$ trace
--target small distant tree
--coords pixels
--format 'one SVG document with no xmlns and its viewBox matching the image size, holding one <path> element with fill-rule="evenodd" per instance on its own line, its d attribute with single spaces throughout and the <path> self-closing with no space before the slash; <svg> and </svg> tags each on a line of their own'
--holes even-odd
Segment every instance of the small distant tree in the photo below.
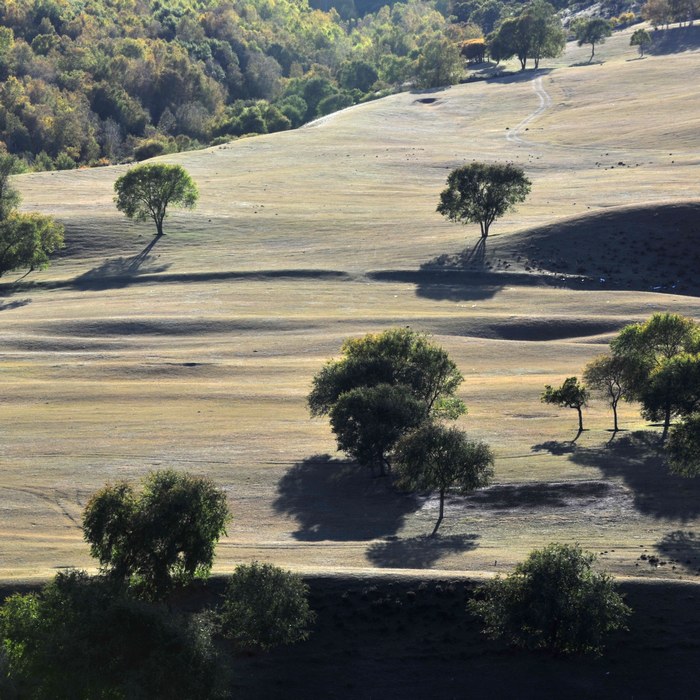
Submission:
<svg viewBox="0 0 700 700">
<path fill-rule="evenodd" d="M 147 598 L 157 599 L 165 596 L 176 584 L 186 585 L 196 577 L 207 577 L 213 562 L 215 545 L 224 533 L 229 516 L 225 494 L 209 480 L 170 470 L 149 473 L 138 492 L 127 482 L 108 485 L 90 498 L 83 515 L 83 533 L 92 553 L 111 577 L 131 583 L 135 591 Z"/>
<path fill-rule="evenodd" d="M 589 398 L 589 393 L 585 386 L 581 385 L 576 377 L 568 377 L 559 388 L 554 388 L 550 385 L 546 385 L 541 397 L 543 403 L 551 404 L 563 407 L 576 409 L 578 414 L 579 433 L 583 432 L 582 408 L 586 406 Z"/>
<path fill-rule="evenodd" d="M 431 536 L 436 534 L 443 519 L 445 493 L 451 489 L 460 494 L 466 494 L 478 488 L 489 484 L 493 475 L 494 456 L 489 446 L 484 443 L 469 441 L 465 433 L 454 426 L 449 428 L 433 423 L 427 423 L 405 436 L 398 444 L 396 449 L 397 483 L 399 487 L 409 491 L 437 491 L 439 495 L 439 515 Z"/>
<path fill-rule="evenodd" d="M 287 645 L 308 639 L 310 626 L 316 618 L 308 603 L 308 587 L 298 575 L 269 564 L 254 563 L 238 566 L 229 580 L 219 616 L 221 633 L 242 648 L 256 647 L 266 650 L 282 645 Z"/>
<path fill-rule="evenodd" d="M 612 35 L 612 28 L 608 20 L 598 17 L 594 17 L 582 22 L 578 23 L 576 27 L 576 38 L 579 46 L 586 44 L 591 44 L 592 48 L 589 63 L 591 62 L 595 54 L 595 45 L 604 43 L 606 38 Z"/>
<path fill-rule="evenodd" d="M 670 468 L 673 473 L 686 477 L 700 477 L 700 413 L 695 413 L 686 417 L 671 429 L 667 445 L 667 451 Z"/>
<path fill-rule="evenodd" d="M 652 37 L 646 29 L 640 28 L 633 33 L 630 40 L 630 46 L 637 46 L 640 54 L 643 58 L 645 49 L 648 46 L 652 44 Z"/>
<path fill-rule="evenodd" d="M 531 182 L 526 176 L 522 168 L 511 164 L 492 164 L 476 162 L 454 169 L 447 178 L 447 188 L 441 193 L 437 211 L 451 221 L 465 224 L 470 223 L 479 223 L 482 239 L 488 236 L 491 224 L 518 203 L 525 200 L 531 189 Z"/>
<path fill-rule="evenodd" d="M 485 60 L 486 46 L 485 40 L 482 36 L 481 38 L 470 39 L 462 43 L 460 50 L 460 54 L 470 63 L 481 63 Z"/>
<path fill-rule="evenodd" d="M 617 408 L 621 399 L 630 400 L 634 397 L 634 387 L 638 381 L 638 377 L 640 369 L 639 363 L 628 357 L 611 355 L 600 355 L 585 366 L 583 377 L 586 384 L 607 400 L 612 409 L 614 418 L 614 432 L 619 430 Z"/>
<path fill-rule="evenodd" d="M 612 631 L 625 627 L 626 620 L 632 612 L 616 589 L 611 576 L 593 571 L 594 555 L 583 551 L 580 546 L 553 543 L 539 550 L 535 550 L 505 578 L 498 577 L 478 589 L 475 598 L 467 605 L 470 611 L 482 618 L 484 625 L 484 633 L 493 638 L 503 638 L 511 644 L 529 649 L 546 649 L 559 653 L 601 653 L 605 637 Z"/>
<path fill-rule="evenodd" d="M 115 199 L 116 207 L 128 217 L 140 221 L 153 220 L 156 226 L 157 236 L 164 236 L 163 223 L 170 205 L 191 209 L 195 206 L 198 198 L 198 190 L 188 173 L 179 165 L 157 163 L 135 166 L 116 180 L 114 187 L 116 195 Z"/>
<path fill-rule="evenodd" d="M 425 89 L 450 85 L 458 82 L 463 70 L 463 63 L 458 46 L 447 38 L 438 36 L 428 41 L 422 48 L 416 66 L 416 82 L 418 87 Z"/>
</svg>

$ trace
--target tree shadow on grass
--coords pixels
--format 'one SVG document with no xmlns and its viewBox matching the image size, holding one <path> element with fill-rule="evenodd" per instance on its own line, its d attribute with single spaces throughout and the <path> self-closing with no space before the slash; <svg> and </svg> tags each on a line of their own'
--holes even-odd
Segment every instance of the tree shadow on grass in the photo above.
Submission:
<svg viewBox="0 0 700 700">
<path fill-rule="evenodd" d="M 430 568 L 440 559 L 446 555 L 470 551 L 478 547 L 477 541 L 480 535 L 473 534 L 441 536 L 439 533 L 433 537 L 426 535 L 416 537 L 373 543 L 368 549 L 366 555 L 369 561 L 380 567 L 416 569 Z"/>
<path fill-rule="evenodd" d="M 692 26 L 676 27 L 663 30 L 657 30 L 652 33 L 652 44 L 646 49 L 646 53 L 654 55 L 661 55 L 677 53 L 694 50 L 700 47 L 700 25 L 690 25 Z"/>
<path fill-rule="evenodd" d="M 553 455 L 572 454 L 576 449 L 576 444 L 572 441 L 561 441 L 551 440 L 536 444 L 531 447 L 531 450 L 535 452 L 548 452 Z"/>
<path fill-rule="evenodd" d="M 574 502 L 578 504 L 585 501 L 593 501 L 611 494 L 615 490 L 612 485 L 603 481 L 583 481 L 581 482 L 558 482 L 523 484 L 512 484 L 496 485 L 482 489 L 468 496 L 468 500 L 475 505 L 502 510 L 552 508 L 561 508 L 569 506 Z"/>
<path fill-rule="evenodd" d="M 660 542 L 654 546 L 660 554 L 689 571 L 699 573 L 700 571 L 700 537 L 694 531 L 686 531 L 678 530 L 666 534 Z"/>
<path fill-rule="evenodd" d="M 25 298 L 6 302 L 0 301 L 0 312 L 17 308 L 20 308 L 27 305 L 31 303 L 31 299 Z"/>
<path fill-rule="evenodd" d="M 660 447 L 658 433 L 650 431 L 636 431 L 617 438 L 614 442 L 594 447 L 579 447 L 567 457 L 578 465 L 597 468 L 608 478 L 621 478 L 633 494 L 635 508 L 642 513 L 660 518 L 679 518 L 684 521 L 700 515 L 700 479 L 688 479 L 671 474 L 668 469 L 663 451 Z"/>
<path fill-rule="evenodd" d="M 149 255 L 152 249 L 161 237 L 155 236 L 138 255 L 128 258 L 121 257 L 107 260 L 85 273 L 73 279 L 73 286 L 81 290 L 108 289 L 129 286 L 139 274 L 153 274 L 166 271 L 170 266 L 169 264 L 156 265 L 154 259 Z"/>
<path fill-rule="evenodd" d="M 411 495 L 398 493 L 392 488 L 390 478 L 372 478 L 367 471 L 354 463 L 335 459 L 326 454 L 308 458 L 295 464 L 279 481 L 277 489 L 278 496 L 273 504 L 275 511 L 293 516 L 299 524 L 299 528 L 292 533 L 295 538 L 302 541 L 320 541 L 324 540 L 345 541 L 370 540 L 393 535 L 400 529 L 407 514 L 417 510 L 417 499 Z"/>
</svg>

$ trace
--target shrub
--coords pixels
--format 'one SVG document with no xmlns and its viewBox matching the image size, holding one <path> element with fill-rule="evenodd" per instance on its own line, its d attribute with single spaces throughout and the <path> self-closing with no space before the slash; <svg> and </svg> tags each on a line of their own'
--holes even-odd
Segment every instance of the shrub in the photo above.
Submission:
<svg viewBox="0 0 700 700">
<path fill-rule="evenodd" d="M 308 638 L 308 626 L 316 619 L 308 604 L 308 587 L 298 575 L 269 564 L 254 563 L 239 566 L 229 580 L 220 614 L 221 633 L 241 647 L 256 647 L 267 650 L 277 646 L 291 644 Z"/>
<path fill-rule="evenodd" d="M 594 555 L 583 551 L 580 546 L 553 543 L 540 550 L 535 550 L 504 579 L 499 577 L 480 588 L 476 599 L 470 601 L 468 608 L 483 619 L 485 634 L 493 638 L 503 638 L 509 643 L 528 649 L 546 649 L 560 653 L 600 653 L 603 647 L 603 638 L 611 631 L 622 628 L 631 610 L 616 591 L 610 575 L 593 571 Z"/>
<path fill-rule="evenodd" d="M 6 658 L 0 664 L 0 689 L 3 697 L 31 698 L 35 700 L 71 700 L 81 698 L 131 698 L 203 700 L 217 696 L 219 679 L 218 664 L 211 639 L 211 626 L 203 616 L 187 620 L 168 612 L 163 608 L 132 599 L 113 581 L 100 577 L 89 577 L 85 572 L 73 571 L 60 574 L 39 593 L 9 596 L 0 610 L 0 642 Z"/>
</svg>

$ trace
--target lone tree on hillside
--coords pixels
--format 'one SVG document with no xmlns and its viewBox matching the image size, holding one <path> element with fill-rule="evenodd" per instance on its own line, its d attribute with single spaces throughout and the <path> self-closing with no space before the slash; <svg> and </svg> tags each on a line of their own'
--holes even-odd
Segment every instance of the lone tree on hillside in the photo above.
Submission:
<svg viewBox="0 0 700 700">
<path fill-rule="evenodd" d="M 602 650 L 605 636 L 610 632 L 625 627 L 626 620 L 632 612 L 618 592 L 610 575 L 593 571 L 592 565 L 596 558 L 593 554 L 582 550 L 581 546 L 553 543 L 539 550 L 535 550 L 505 578 L 498 577 L 478 589 L 476 597 L 470 601 L 468 608 L 484 620 L 484 633 L 493 638 L 504 638 L 506 642 L 530 649 L 545 649 L 560 653 L 588 653 L 599 654 Z"/>
<path fill-rule="evenodd" d="M 92 554 L 112 577 L 133 583 L 136 590 L 145 597 L 154 599 L 161 598 L 176 584 L 188 584 L 195 578 L 208 575 L 213 561 L 215 544 L 224 533 L 229 514 L 225 494 L 209 480 L 170 470 L 162 470 L 148 474 L 139 493 L 127 482 L 108 485 L 91 497 L 84 511 L 82 529 Z"/>
<path fill-rule="evenodd" d="M 447 179 L 447 188 L 441 193 L 437 211 L 451 221 L 465 224 L 476 223 L 480 224 L 481 236 L 485 239 L 488 235 L 491 224 L 516 204 L 525 200 L 531 189 L 531 182 L 526 176 L 522 168 L 511 164 L 493 164 L 474 162 L 451 171 Z"/>
<path fill-rule="evenodd" d="M 51 217 L 35 213 L 23 214 L 15 211 L 20 202 L 20 196 L 10 182 L 10 177 L 20 171 L 20 161 L 9 153 L 0 152 L 0 276 L 10 271 L 27 268 L 31 271 L 47 267 L 49 263 L 49 256 L 64 246 L 64 228 Z"/>
<path fill-rule="evenodd" d="M 541 402 L 558 406 L 576 409 L 578 414 L 578 431 L 579 435 L 583 431 L 582 408 L 588 404 L 589 393 L 585 386 L 581 385 L 576 377 L 570 377 L 565 380 L 561 386 L 555 389 L 550 385 L 546 385 L 541 397 Z"/>
<path fill-rule="evenodd" d="M 469 441 L 463 431 L 455 427 L 448 428 L 434 423 L 426 423 L 400 440 L 396 449 L 396 463 L 398 476 L 397 485 L 401 488 L 411 491 L 439 491 L 439 514 L 431 536 L 435 536 L 443 519 L 445 494 L 449 489 L 464 494 L 489 484 L 493 475 L 494 456 L 489 446 L 484 443 Z"/>
<path fill-rule="evenodd" d="M 195 207 L 198 197 L 198 190 L 188 173 L 180 165 L 159 164 L 138 165 L 117 179 L 114 186 L 116 207 L 128 217 L 140 221 L 153 220 L 156 226 L 158 236 L 163 236 L 163 224 L 168 206 L 172 205 L 190 209 Z"/>
<path fill-rule="evenodd" d="M 604 43 L 606 38 L 612 35 L 612 28 L 608 20 L 598 17 L 578 22 L 575 29 L 575 35 L 579 46 L 586 44 L 591 44 L 592 48 L 588 63 L 592 62 L 595 52 L 595 45 Z"/>
<path fill-rule="evenodd" d="M 633 33 L 630 39 L 630 46 L 637 46 L 640 54 L 643 58 L 645 49 L 648 46 L 652 44 L 652 37 L 646 29 L 640 28 Z"/>
</svg>

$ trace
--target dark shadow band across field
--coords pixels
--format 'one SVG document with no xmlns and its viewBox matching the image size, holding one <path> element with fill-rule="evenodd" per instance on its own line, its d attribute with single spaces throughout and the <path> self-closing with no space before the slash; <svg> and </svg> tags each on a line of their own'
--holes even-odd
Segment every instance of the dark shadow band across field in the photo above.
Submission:
<svg viewBox="0 0 700 700">
<path fill-rule="evenodd" d="M 478 545 L 479 534 L 443 535 L 439 534 L 433 537 L 426 535 L 408 538 L 399 538 L 374 543 L 369 546 L 366 556 L 371 563 L 379 567 L 409 569 L 421 569 L 430 568 L 445 555 L 461 553 L 474 550 Z"/>
</svg>

